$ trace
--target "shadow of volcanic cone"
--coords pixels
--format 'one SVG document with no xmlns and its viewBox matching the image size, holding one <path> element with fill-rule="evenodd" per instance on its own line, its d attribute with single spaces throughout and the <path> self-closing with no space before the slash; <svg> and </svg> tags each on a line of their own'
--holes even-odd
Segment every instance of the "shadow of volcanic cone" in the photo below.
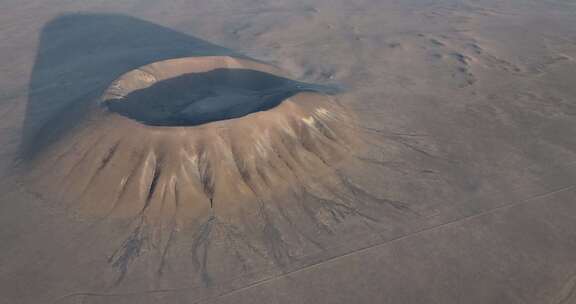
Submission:
<svg viewBox="0 0 576 304">
<path fill-rule="evenodd" d="M 381 217 L 397 220 L 411 211 L 403 203 L 378 198 L 360 188 L 345 172 L 356 165 L 351 161 L 364 143 L 353 115 L 337 101 L 337 87 L 304 83 L 293 79 L 278 67 L 248 58 L 232 51 L 145 21 L 126 16 L 74 14 L 60 17 L 47 24 L 41 35 L 37 59 L 32 75 L 19 163 L 22 185 L 56 208 L 60 207 L 93 223 L 93 229 L 115 228 L 114 236 L 124 241 L 110 243 L 108 264 L 114 272 L 113 287 L 156 266 L 155 275 L 177 278 L 196 273 L 201 284 L 209 285 L 246 272 L 269 267 L 284 269 L 293 265 L 297 258 L 326 248 L 337 229 L 350 229 L 349 237 L 371 233 L 368 222 L 379 222 Z"/>
</svg>

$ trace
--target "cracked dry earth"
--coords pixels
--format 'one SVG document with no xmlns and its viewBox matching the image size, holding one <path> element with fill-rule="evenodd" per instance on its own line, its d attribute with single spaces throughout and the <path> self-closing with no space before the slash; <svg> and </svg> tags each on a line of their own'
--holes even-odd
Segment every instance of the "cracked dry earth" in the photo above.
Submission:
<svg viewBox="0 0 576 304">
<path fill-rule="evenodd" d="M 0 303 L 85 303 L 501 303 L 576 304 L 576 5 L 570 1 L 495 0 L 227 1 L 124 1 L 6 0 L 0 7 Z"/>
</svg>

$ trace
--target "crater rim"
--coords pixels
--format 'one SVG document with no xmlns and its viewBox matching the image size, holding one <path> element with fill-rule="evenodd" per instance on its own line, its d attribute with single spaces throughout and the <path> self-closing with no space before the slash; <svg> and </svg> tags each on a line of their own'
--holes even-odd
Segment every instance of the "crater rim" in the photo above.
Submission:
<svg viewBox="0 0 576 304">
<path fill-rule="evenodd" d="M 290 79 L 286 72 L 275 66 L 248 59 L 226 56 L 202 56 L 198 57 L 184 57 L 162 60 L 141 66 L 123 74 L 111 83 L 100 98 L 99 104 L 110 112 L 145 125 L 160 127 L 190 127 L 239 118 L 255 113 L 270 110 L 289 98 L 301 92 L 311 92 L 324 95 L 319 86 L 303 83 Z"/>
</svg>

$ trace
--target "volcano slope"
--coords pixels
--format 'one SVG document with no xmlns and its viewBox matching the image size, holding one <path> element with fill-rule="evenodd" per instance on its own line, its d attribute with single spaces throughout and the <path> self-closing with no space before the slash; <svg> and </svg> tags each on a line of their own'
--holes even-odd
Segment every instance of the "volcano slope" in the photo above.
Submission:
<svg viewBox="0 0 576 304">
<path fill-rule="evenodd" d="M 246 204 L 259 204 L 273 194 L 284 195 L 283 191 L 297 192 L 329 172 L 334 175 L 337 163 L 359 148 L 353 120 L 326 92 L 335 90 L 328 87 L 300 83 L 270 73 L 279 72 L 274 67 L 248 60 L 222 56 L 205 56 L 174 59 L 152 63 L 129 72 L 112 82 L 99 101 L 91 104 L 83 121 L 26 163 L 29 179 L 25 182 L 37 184 L 37 192 L 52 193 L 53 199 L 65 201 L 101 215 L 137 217 L 148 220 L 147 212 L 157 215 L 166 212 L 172 217 L 190 215 L 199 223 L 211 221 L 217 209 L 230 213 Z"/>
<path fill-rule="evenodd" d="M 0 253 L 0 303 L 421 303 L 573 303 L 576 266 L 575 171 L 574 71 L 576 54 L 575 6 L 567 1 L 504 0 L 374 1 L 315 0 L 311 1 L 123 1 L 5 0 L 0 5 Z"/>
<path fill-rule="evenodd" d="M 292 255 L 272 219 L 271 208 L 310 210 L 309 219 L 328 230 L 330 224 L 317 216 L 313 208 L 320 208 L 334 216 L 353 215 L 371 219 L 352 206 L 351 194 L 335 190 L 343 187 L 338 165 L 352 156 L 361 146 L 357 129 L 349 114 L 328 92 L 334 92 L 333 88 L 296 82 L 280 76 L 277 68 L 250 60 L 221 56 L 205 56 L 165 60 L 140 67 L 123 75 L 113 82 L 100 99 L 88 106 L 84 119 L 57 140 L 50 143 L 44 150 L 25 162 L 23 183 L 50 200 L 59 201 L 71 211 L 95 220 L 120 219 L 132 223 L 126 239 L 111 257 L 111 265 L 119 269 L 118 283 L 124 278 L 131 262 L 149 246 L 157 248 L 157 268 L 160 273 L 169 257 L 171 244 L 179 230 L 188 231 L 178 238 L 188 238 L 191 258 L 199 265 L 205 285 L 211 281 L 207 263 L 207 241 L 216 233 L 222 233 L 225 249 L 239 266 L 246 267 L 246 261 L 262 255 L 281 265 L 288 262 Z M 312 196 L 318 205 L 289 206 L 304 196 Z M 282 214 L 288 223 L 294 221 L 289 214 Z"/>
</svg>

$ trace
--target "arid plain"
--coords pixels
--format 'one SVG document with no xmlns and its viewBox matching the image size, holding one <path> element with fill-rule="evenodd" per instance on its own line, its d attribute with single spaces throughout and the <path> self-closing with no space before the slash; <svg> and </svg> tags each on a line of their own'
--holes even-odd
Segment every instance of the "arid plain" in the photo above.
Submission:
<svg viewBox="0 0 576 304">
<path fill-rule="evenodd" d="M 576 3 L 566 0 L 313 0 L 220 0 L 114 1 L 2 0 L 0 8 L 0 304 L 75 303 L 373 303 L 576 304 Z"/>
</svg>

